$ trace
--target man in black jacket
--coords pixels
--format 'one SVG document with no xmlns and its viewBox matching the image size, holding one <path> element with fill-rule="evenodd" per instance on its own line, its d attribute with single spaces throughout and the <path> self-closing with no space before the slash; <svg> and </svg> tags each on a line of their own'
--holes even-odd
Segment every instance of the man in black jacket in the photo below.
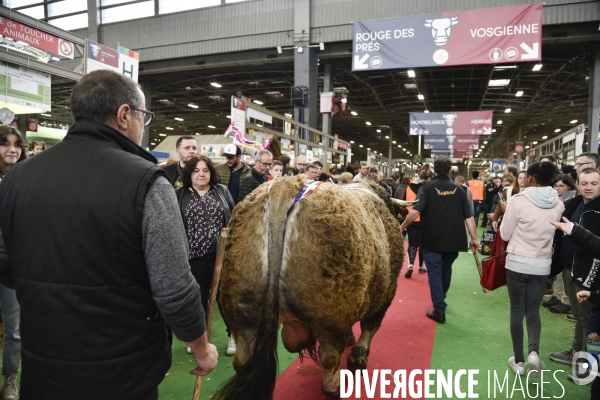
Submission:
<svg viewBox="0 0 600 400">
<path fill-rule="evenodd" d="M 268 182 L 268 175 L 273 159 L 272 152 L 262 149 L 257 152 L 255 166 L 251 169 L 250 173 L 242 182 L 239 192 L 239 202 L 243 201 L 245 197 L 263 183 Z"/>
<path fill-rule="evenodd" d="M 62 142 L 32 159 L 33 163 L 20 163 L 11 169 L 0 186 L 0 284 L 15 288 L 21 307 L 22 364 L 21 397 L 28 399 L 157 399 L 159 386 L 171 364 L 171 337 L 167 326 L 192 349 L 197 367 L 190 372 L 197 375 L 206 375 L 215 368 L 218 356 L 215 346 L 207 342 L 199 288 L 190 272 L 187 240 L 173 188 L 151 154 L 140 147 L 145 127 L 151 123 L 153 113 L 146 110 L 143 92 L 133 80 L 111 71 L 97 70 L 83 77 L 72 89 L 71 108 L 75 122 Z"/>
<path fill-rule="evenodd" d="M 179 162 L 165 166 L 163 169 L 167 175 L 170 183 L 175 187 L 181 187 L 181 172 L 188 160 L 197 154 L 197 144 L 196 139 L 192 136 L 180 136 L 176 142 L 176 151 L 179 157 Z"/>
<path fill-rule="evenodd" d="M 554 238 L 552 264 L 552 272 L 562 271 L 565 291 L 571 304 L 571 311 L 575 318 L 575 331 L 571 350 L 549 354 L 551 360 L 571 365 L 575 352 L 586 351 L 587 326 L 593 304 L 587 302 L 579 303 L 577 299 L 577 292 L 584 290 L 597 291 L 600 287 L 600 279 L 599 275 L 600 263 L 589 250 L 576 245 L 568 236 L 557 232 Z M 595 235 L 600 235 L 600 172 L 594 168 L 588 168 L 580 171 L 577 182 L 579 195 L 565 203 L 565 208 L 563 216 L 589 230 Z"/>
</svg>

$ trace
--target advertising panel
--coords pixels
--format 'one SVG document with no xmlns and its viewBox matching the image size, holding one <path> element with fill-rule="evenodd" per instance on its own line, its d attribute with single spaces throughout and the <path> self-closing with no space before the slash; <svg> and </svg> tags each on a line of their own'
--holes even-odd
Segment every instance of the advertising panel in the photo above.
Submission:
<svg viewBox="0 0 600 400">
<path fill-rule="evenodd" d="M 428 136 L 424 136 L 424 149 L 433 149 L 440 150 L 445 149 L 468 150 L 479 149 L 479 136 L 477 135 L 469 136 L 443 135 L 430 135 Z"/>
<path fill-rule="evenodd" d="M 24 107 L 30 108 L 30 113 L 49 111 L 51 110 L 51 79 L 50 75 L 19 66 L 2 62 L 0 65 L 0 102 L 9 104 L 0 106 L 11 108 L 11 105 L 18 105 Z"/>
<path fill-rule="evenodd" d="M 241 132 L 245 134 L 246 130 L 245 131 L 246 117 L 246 105 L 245 100 L 234 96 L 232 96 L 231 101 L 231 121 L 235 123 L 235 125 Z"/>
<path fill-rule="evenodd" d="M 510 62 L 528 62 L 541 60 L 542 26 L 542 4 L 528 4 L 530 5 L 464 11 L 378 20 L 354 22 L 353 26 L 352 71 L 361 71 L 377 69 L 398 69 L 403 68 L 505 63 Z"/>
<path fill-rule="evenodd" d="M 469 112 L 461 111 L 455 112 L 410 113 L 410 135 L 491 135 L 492 131 L 493 111 L 471 111 Z"/>
</svg>

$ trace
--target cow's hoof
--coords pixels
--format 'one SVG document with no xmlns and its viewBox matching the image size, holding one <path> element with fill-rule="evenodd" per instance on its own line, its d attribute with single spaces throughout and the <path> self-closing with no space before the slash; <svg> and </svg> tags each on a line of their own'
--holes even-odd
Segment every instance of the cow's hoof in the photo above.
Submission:
<svg viewBox="0 0 600 400">
<path fill-rule="evenodd" d="M 346 347 L 355 345 L 356 344 L 356 340 L 352 331 L 350 331 L 347 336 L 345 341 L 346 343 Z"/>
<path fill-rule="evenodd" d="M 353 371 L 365 369 L 367 368 L 367 362 L 368 352 L 366 348 L 354 346 L 351 352 L 348 356 L 347 361 L 347 366 L 348 370 Z"/>
<path fill-rule="evenodd" d="M 329 389 L 322 385 L 322 393 L 325 395 L 330 396 L 335 398 L 339 398 L 340 396 L 340 389 L 339 385 L 336 389 Z"/>
</svg>

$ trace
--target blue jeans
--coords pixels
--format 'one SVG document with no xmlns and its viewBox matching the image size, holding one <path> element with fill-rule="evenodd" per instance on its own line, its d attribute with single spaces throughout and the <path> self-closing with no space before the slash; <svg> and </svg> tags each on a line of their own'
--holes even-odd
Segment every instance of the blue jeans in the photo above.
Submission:
<svg viewBox="0 0 600 400">
<path fill-rule="evenodd" d="M 10 375 L 17 374 L 19 369 L 21 358 L 21 342 L 19 326 L 20 324 L 20 306 L 18 303 L 15 290 L 0 285 L 0 302 L 2 306 L 2 315 L 4 326 L 4 345 L 2 359 L 2 375 L 6 376 Z"/>
<path fill-rule="evenodd" d="M 482 205 L 482 201 L 473 201 L 474 211 L 474 217 L 475 227 L 479 226 L 478 225 L 478 220 L 481 210 Z"/>
<path fill-rule="evenodd" d="M 458 252 L 454 251 L 439 252 L 424 250 L 424 260 L 428 270 L 428 276 L 431 298 L 435 311 L 441 312 L 445 312 L 447 305 L 445 301 L 445 298 L 450 286 L 452 271 L 452 265 L 454 261 L 458 256 Z"/>
</svg>

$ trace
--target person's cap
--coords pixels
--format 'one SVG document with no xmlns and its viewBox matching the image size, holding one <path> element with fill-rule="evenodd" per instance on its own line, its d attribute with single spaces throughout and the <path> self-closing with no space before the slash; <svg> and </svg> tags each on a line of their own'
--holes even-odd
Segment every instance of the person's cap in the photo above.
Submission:
<svg viewBox="0 0 600 400">
<path fill-rule="evenodd" d="M 224 152 L 220 155 L 223 156 L 232 156 L 241 155 L 241 149 L 237 146 L 234 144 L 230 144 L 226 146 Z"/>
<path fill-rule="evenodd" d="M 378 172 L 377 169 L 373 168 L 372 169 L 371 167 L 370 172 Z"/>
</svg>

